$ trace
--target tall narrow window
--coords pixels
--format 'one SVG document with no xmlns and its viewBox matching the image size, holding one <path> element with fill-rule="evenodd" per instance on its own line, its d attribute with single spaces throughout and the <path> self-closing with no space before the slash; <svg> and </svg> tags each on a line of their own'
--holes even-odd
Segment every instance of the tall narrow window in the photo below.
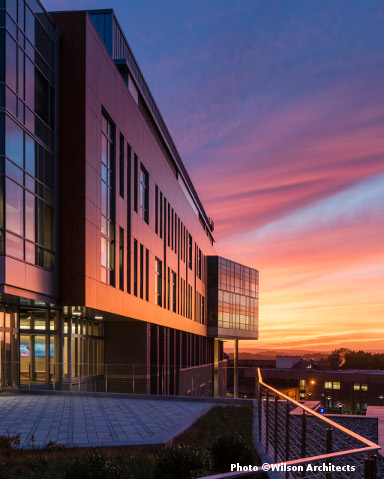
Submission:
<svg viewBox="0 0 384 479">
<path fill-rule="evenodd" d="M 102 115 L 102 145 L 101 168 L 101 281 L 114 286 L 115 284 L 115 260 L 114 262 L 115 250 L 114 240 L 115 238 L 114 231 L 115 227 L 114 220 L 114 211 L 115 207 L 113 186 L 114 182 L 114 127 L 110 120 L 104 115 Z"/>
<path fill-rule="evenodd" d="M 188 265 L 191 270 L 192 270 L 192 237 L 189 233 L 188 240 Z"/>
<path fill-rule="evenodd" d="M 146 301 L 149 301 L 149 251 L 150 250 L 146 249 L 145 267 L 146 271 L 145 280 L 145 292 L 146 290 L 145 297 Z"/>
<path fill-rule="evenodd" d="M 134 156 L 134 211 L 137 212 L 138 210 L 138 158 L 136 154 Z"/>
<path fill-rule="evenodd" d="M 169 248 L 171 244 L 170 239 L 171 239 L 170 236 L 171 232 L 170 225 L 171 222 L 170 221 L 171 210 L 169 202 L 168 205 L 168 219 L 167 226 L 168 244 Z"/>
<path fill-rule="evenodd" d="M 124 170 L 124 163 L 125 165 L 124 158 L 124 138 L 122 134 L 120 134 L 120 141 L 119 170 L 119 193 L 122 198 L 124 198 L 124 177 L 125 179 Z"/>
<path fill-rule="evenodd" d="M 156 258 L 155 263 L 155 304 L 156 304 L 160 306 L 162 305 L 162 262 Z"/>
<path fill-rule="evenodd" d="M 143 299 L 144 295 L 144 252 L 144 248 L 142 244 L 140 244 L 140 298 Z"/>
<path fill-rule="evenodd" d="M 134 239 L 134 289 L 134 295 L 137 296 L 138 292 L 137 284 L 138 276 L 137 264 L 138 262 L 138 244 L 136 239 Z"/>
<path fill-rule="evenodd" d="M 170 310 L 174 312 L 176 312 L 176 273 L 173 271 L 171 271 L 170 280 Z"/>
<path fill-rule="evenodd" d="M 160 194 L 160 236 L 161 240 L 163 236 L 163 201 L 163 196 L 161 191 Z"/>
<path fill-rule="evenodd" d="M 198 275 L 199 279 L 202 279 L 202 253 L 200 249 L 198 247 Z"/>
<path fill-rule="evenodd" d="M 172 207 L 171 212 L 171 249 L 174 250 L 174 211 Z"/>
<path fill-rule="evenodd" d="M 155 233 L 158 234 L 158 194 L 159 194 L 158 190 L 158 186 L 156 184 L 155 189 Z"/>
<path fill-rule="evenodd" d="M 140 175 L 140 216 L 145 222 L 149 223 L 149 187 L 148 189 L 149 183 L 149 176 L 145 169 L 141 166 Z"/>
<path fill-rule="evenodd" d="M 132 178 L 131 169 L 131 146 L 127 143 L 127 292 L 131 294 L 131 182 Z"/>
<path fill-rule="evenodd" d="M 124 290 L 124 232 L 123 228 L 119 227 L 119 284 L 120 290 Z"/>
</svg>

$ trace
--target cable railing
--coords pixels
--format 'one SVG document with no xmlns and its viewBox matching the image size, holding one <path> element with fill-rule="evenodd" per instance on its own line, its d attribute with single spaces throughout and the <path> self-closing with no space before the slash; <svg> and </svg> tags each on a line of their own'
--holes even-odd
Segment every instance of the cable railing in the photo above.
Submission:
<svg viewBox="0 0 384 479">
<path fill-rule="evenodd" d="M 235 470 L 227 473 L 209 476 L 199 479 L 219 479 L 247 477 L 259 477 L 273 471 L 275 477 L 279 477 L 287 479 L 333 479 L 346 478 L 375 479 L 379 477 L 384 477 L 384 467 L 381 460 L 377 461 L 376 454 L 380 446 L 320 414 L 301 403 L 287 396 L 276 389 L 264 383 L 259 368 L 258 370 L 257 400 L 255 402 L 257 409 L 254 425 L 254 436 L 258 445 L 258 451 L 264 461 L 262 465 L 233 465 Z"/>
</svg>

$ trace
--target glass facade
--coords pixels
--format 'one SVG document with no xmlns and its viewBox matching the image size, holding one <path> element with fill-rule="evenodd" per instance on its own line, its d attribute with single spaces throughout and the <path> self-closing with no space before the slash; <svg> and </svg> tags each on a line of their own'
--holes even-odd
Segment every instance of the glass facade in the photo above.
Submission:
<svg viewBox="0 0 384 479">
<path fill-rule="evenodd" d="M 55 27 L 38 2 L 31 0 L 6 0 L 5 10 L 0 10 L 0 107 L 4 109 L 0 113 L 0 136 L 6 140 L 0 142 L 0 254 L 4 254 L 52 271 L 55 269 L 55 222 L 56 200 L 55 184 L 56 156 L 56 72 L 56 34 Z"/>
<path fill-rule="evenodd" d="M 259 274 L 257 270 L 247 267 L 226 259 L 216 256 L 210 256 L 208 259 L 208 326 L 214 330 L 218 335 L 235 334 L 233 338 L 244 336 L 244 338 L 248 337 L 247 332 L 253 332 L 257 334 L 258 328 Z"/>
</svg>

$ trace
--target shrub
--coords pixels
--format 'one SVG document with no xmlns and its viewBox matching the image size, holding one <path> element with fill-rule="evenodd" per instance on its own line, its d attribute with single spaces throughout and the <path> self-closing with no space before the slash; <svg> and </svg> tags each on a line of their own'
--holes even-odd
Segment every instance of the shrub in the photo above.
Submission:
<svg viewBox="0 0 384 479">
<path fill-rule="evenodd" d="M 12 436 L 7 433 L 7 434 L 0 435 L 0 450 L 4 451 L 6 450 L 10 450 L 19 447 L 21 442 L 20 439 L 20 434 L 14 435 L 16 436 Z"/>
<path fill-rule="evenodd" d="M 117 463 L 118 462 L 102 453 L 95 451 L 91 453 L 83 453 L 80 457 L 76 458 L 69 464 L 65 467 L 62 478 L 67 479 L 122 479 L 127 477 L 127 475 L 124 467 Z"/>
<path fill-rule="evenodd" d="M 181 444 L 175 444 L 164 450 L 157 456 L 153 472 L 153 479 L 190 479 L 197 477 L 211 474 L 212 470 L 212 462 L 209 452 L 203 448 L 196 448 L 192 446 Z"/>
<path fill-rule="evenodd" d="M 218 437 L 211 447 L 211 453 L 213 461 L 213 466 L 216 473 L 230 472 L 231 464 L 238 463 L 242 465 L 256 465 L 258 458 L 253 444 L 247 441 L 241 436 L 238 434 L 225 434 Z"/>
</svg>

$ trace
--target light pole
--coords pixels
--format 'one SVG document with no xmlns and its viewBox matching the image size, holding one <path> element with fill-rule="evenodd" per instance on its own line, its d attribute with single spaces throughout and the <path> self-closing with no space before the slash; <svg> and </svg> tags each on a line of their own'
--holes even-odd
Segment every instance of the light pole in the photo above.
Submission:
<svg viewBox="0 0 384 479">
<path fill-rule="evenodd" d="M 330 403 L 332 399 L 332 398 L 331 396 L 327 396 L 326 398 L 328 402 L 328 414 L 330 411 Z"/>
<path fill-rule="evenodd" d="M 380 406 L 384 405 L 383 404 L 382 405 L 384 397 L 383 395 L 381 395 L 378 397 L 380 400 Z"/>
<path fill-rule="evenodd" d="M 344 403 L 339 402 L 337 405 L 337 406 L 339 409 L 339 414 L 342 414 L 342 409 L 344 405 L 342 404 Z"/>
</svg>

